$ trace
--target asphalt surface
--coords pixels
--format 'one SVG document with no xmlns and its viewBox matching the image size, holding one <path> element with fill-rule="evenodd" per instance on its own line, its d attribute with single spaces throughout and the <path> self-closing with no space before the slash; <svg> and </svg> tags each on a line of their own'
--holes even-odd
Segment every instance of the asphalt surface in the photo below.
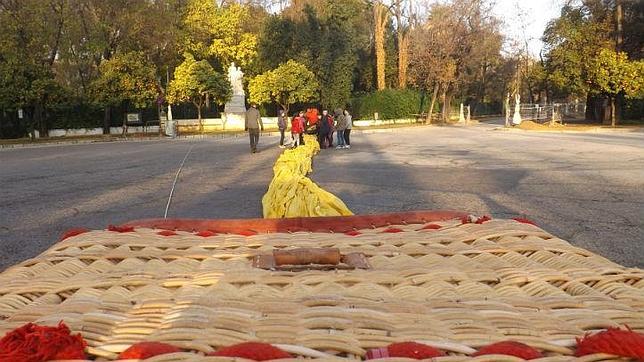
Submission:
<svg viewBox="0 0 644 362">
<path fill-rule="evenodd" d="M 323 150 L 315 157 L 312 178 L 327 190 L 339 196 L 356 213 L 372 213 L 424 209 L 450 209 L 505 218 L 520 216 L 529 218 L 545 229 L 573 243 L 628 266 L 644 267 L 644 132 L 565 133 L 539 133 L 496 130 L 490 124 L 468 127 L 420 127 L 352 135 L 352 150 Z M 177 183 L 168 217 L 226 218 L 261 217 L 261 199 L 272 176 L 272 166 L 280 151 L 276 137 L 261 137 L 259 154 L 250 154 L 247 137 L 226 139 L 194 139 L 126 142 L 54 146 L 0 150 L 0 269 L 34 256 L 51 246 L 64 231 L 73 227 L 103 228 L 130 220 L 163 216 L 171 186 L 179 165 L 190 150 Z"/>
</svg>

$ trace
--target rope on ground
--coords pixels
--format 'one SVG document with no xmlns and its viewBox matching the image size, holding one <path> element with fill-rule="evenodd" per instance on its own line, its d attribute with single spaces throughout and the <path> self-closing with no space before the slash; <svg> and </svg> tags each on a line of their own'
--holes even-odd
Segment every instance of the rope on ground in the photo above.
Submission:
<svg viewBox="0 0 644 362">
<path fill-rule="evenodd" d="M 267 192 L 262 199 L 264 218 L 314 217 L 319 216 L 344 216 L 353 215 L 341 199 L 321 188 L 306 176 L 312 171 L 312 157 L 319 152 L 320 147 L 315 137 L 305 134 L 305 144 L 294 149 L 286 150 L 280 156 L 273 167 L 274 175 Z"/>
<path fill-rule="evenodd" d="M 167 218 L 168 213 L 171 203 L 173 195 L 179 175 L 181 172 L 186 160 L 191 152 L 194 146 L 194 144 L 192 144 L 185 155 L 175 175 L 169 195 L 169 197 L 166 205 L 164 214 L 164 218 Z"/>
</svg>

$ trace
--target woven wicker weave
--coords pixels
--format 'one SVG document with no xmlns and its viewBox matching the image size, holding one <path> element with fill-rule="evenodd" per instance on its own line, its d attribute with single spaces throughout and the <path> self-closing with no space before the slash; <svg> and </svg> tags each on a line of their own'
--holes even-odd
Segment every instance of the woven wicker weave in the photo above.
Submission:
<svg viewBox="0 0 644 362">
<path fill-rule="evenodd" d="M 63 240 L 39 256 L 0 273 L 0 334 L 30 322 L 53 325 L 62 320 L 89 342 L 89 354 L 100 360 L 110 360 L 133 343 L 149 340 L 166 342 L 193 351 L 156 357 L 148 361 L 222 361 L 227 359 L 201 356 L 220 347 L 252 339 L 275 344 L 296 355 L 329 359 L 363 357 L 367 349 L 402 341 L 417 341 L 432 345 L 450 354 L 435 361 L 522 361 L 514 357 L 487 356 L 468 358 L 478 347 L 500 340 L 517 340 L 542 350 L 547 357 L 537 361 L 596 361 L 619 360 L 607 355 L 594 355 L 576 359 L 572 356 L 575 338 L 595 330 L 626 325 L 636 331 L 644 331 L 644 270 L 623 267 L 591 252 L 573 246 L 535 226 L 510 220 L 494 220 L 479 224 L 461 224 L 460 220 L 434 221 L 441 229 L 422 229 L 426 224 L 414 223 L 361 229 L 358 236 L 325 232 L 271 232 L 248 236 L 229 234 L 201 237 L 190 231 L 176 231 L 177 235 L 163 236 L 154 229 L 139 227 L 133 232 L 92 231 Z M 292 247 L 335 247 L 343 253 L 363 252 L 373 269 L 324 271 L 276 272 L 253 268 L 251 260 L 254 255 Z M 177 223 L 183 229 L 205 224 Z M 357 218 L 346 218 L 345 226 L 355 225 Z"/>
</svg>

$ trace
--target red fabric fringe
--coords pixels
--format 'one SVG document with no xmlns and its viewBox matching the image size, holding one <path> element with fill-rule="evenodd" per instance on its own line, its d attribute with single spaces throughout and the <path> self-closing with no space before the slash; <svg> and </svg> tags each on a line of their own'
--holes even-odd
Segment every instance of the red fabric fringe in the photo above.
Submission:
<svg viewBox="0 0 644 362">
<path fill-rule="evenodd" d="M 397 233 L 405 231 L 399 228 L 391 227 L 388 228 L 382 231 L 384 233 Z"/>
<path fill-rule="evenodd" d="M 414 342 L 401 342 L 399 343 L 394 343 L 384 348 L 378 348 L 367 351 L 366 356 L 366 360 L 394 357 L 400 357 L 416 359 L 426 359 L 436 357 L 444 356 L 443 352 L 433 347 L 427 345 Z"/>
<path fill-rule="evenodd" d="M 68 230 L 60 237 L 59 241 L 62 241 L 68 238 L 82 234 L 90 231 L 89 229 L 85 228 L 73 228 Z"/>
<path fill-rule="evenodd" d="M 428 224 L 426 225 L 420 229 L 418 230 L 436 230 L 441 228 L 441 226 L 436 224 Z"/>
<path fill-rule="evenodd" d="M 131 346 L 124 351 L 119 354 L 119 359 L 145 359 L 164 354 L 174 353 L 181 352 L 181 349 L 172 345 L 164 343 L 158 342 L 140 342 Z"/>
<path fill-rule="evenodd" d="M 71 335 L 70 330 L 62 321 L 57 327 L 41 326 L 29 323 L 6 334 L 0 341 L 0 361 L 23 362 L 41 362 L 53 360 L 80 359 L 84 360 L 87 359 L 84 350 L 86 343 L 83 339 L 80 334 Z"/>
<path fill-rule="evenodd" d="M 278 348 L 266 343 L 252 342 L 246 342 L 222 348 L 214 352 L 208 354 L 208 356 L 236 357 L 250 359 L 257 361 L 263 361 L 284 358 L 292 358 L 293 356 L 286 352 Z"/>
<path fill-rule="evenodd" d="M 604 353 L 624 357 L 634 358 L 644 360 L 644 335 L 630 330 L 624 330 L 617 328 L 609 328 L 608 330 L 593 334 L 588 334 L 581 338 L 577 338 L 577 345 L 576 356 L 582 356 L 595 353 Z"/>
<path fill-rule="evenodd" d="M 503 355 L 508 355 L 518 357 L 527 360 L 539 358 L 543 357 L 539 351 L 523 343 L 512 341 L 502 341 L 483 347 L 472 356 L 492 355 L 490 354 Z"/>
<path fill-rule="evenodd" d="M 165 230 L 157 232 L 158 235 L 165 236 L 170 236 L 179 235 L 175 232 L 170 230 Z"/>
<path fill-rule="evenodd" d="M 196 235 L 202 237 L 208 237 L 215 236 L 218 234 L 214 232 L 209 230 L 202 230 L 204 231 L 200 231 L 194 235 Z"/>
<path fill-rule="evenodd" d="M 132 232 L 134 231 L 134 227 L 132 226 L 123 226 L 109 225 L 108 227 L 108 231 L 118 232 L 121 233 Z"/>
<path fill-rule="evenodd" d="M 238 235 L 247 236 L 252 236 L 257 235 L 257 232 L 249 230 L 244 230 L 246 231 L 242 231 L 238 232 Z"/>
<path fill-rule="evenodd" d="M 362 235 L 362 233 L 356 230 L 350 230 L 352 231 L 348 231 L 343 234 L 350 236 L 355 236 Z"/>
</svg>

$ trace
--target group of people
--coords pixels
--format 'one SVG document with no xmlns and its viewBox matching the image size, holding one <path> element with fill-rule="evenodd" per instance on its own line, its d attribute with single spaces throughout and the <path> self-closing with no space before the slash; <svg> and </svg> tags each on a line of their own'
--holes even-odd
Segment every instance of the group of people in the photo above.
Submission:
<svg viewBox="0 0 644 362">
<path fill-rule="evenodd" d="M 332 115 L 326 110 L 322 110 L 322 115 L 319 115 L 317 108 L 309 108 L 306 112 L 302 111 L 295 113 L 291 119 L 290 123 L 291 135 L 291 142 L 285 143 L 285 134 L 289 125 L 288 115 L 282 110 L 279 111 L 277 125 L 280 132 L 280 137 L 279 148 L 291 147 L 293 148 L 304 144 L 304 134 L 316 135 L 318 141 L 321 149 L 334 148 L 334 133 L 336 137 L 335 149 L 351 149 L 350 136 L 352 125 L 352 117 L 348 110 L 336 109 Z M 260 131 L 265 129 L 258 109 L 256 104 L 251 104 L 245 115 L 245 128 L 249 133 L 251 152 L 256 154 Z"/>
<path fill-rule="evenodd" d="M 291 147 L 296 147 L 304 144 L 304 133 L 316 135 L 321 149 L 332 148 L 334 145 L 334 133 L 336 136 L 336 149 L 350 149 L 350 135 L 352 127 L 352 117 L 348 110 L 336 109 L 333 116 L 325 109 L 320 117 L 316 108 L 309 108 L 306 112 L 302 111 L 295 113 L 291 119 Z M 280 110 L 278 117 L 278 128 L 280 132 L 280 139 L 279 148 L 285 148 L 285 136 L 288 126 L 288 117 L 284 111 Z"/>
</svg>

